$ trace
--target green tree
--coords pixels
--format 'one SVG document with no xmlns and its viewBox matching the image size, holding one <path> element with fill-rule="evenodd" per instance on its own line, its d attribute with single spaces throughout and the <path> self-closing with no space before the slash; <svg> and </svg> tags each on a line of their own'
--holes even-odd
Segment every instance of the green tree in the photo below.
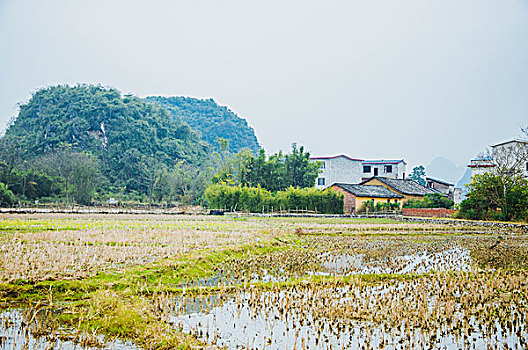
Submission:
<svg viewBox="0 0 528 350">
<path fill-rule="evenodd" d="M 63 188 L 63 192 L 66 202 L 73 201 L 80 204 L 91 204 L 92 199 L 95 194 L 97 189 L 105 180 L 101 173 L 99 166 L 99 162 L 96 157 L 87 153 L 77 152 L 69 148 L 65 148 L 54 152 L 46 156 L 39 159 L 35 166 L 41 169 L 45 172 L 54 176 L 62 178 Z"/>
<path fill-rule="evenodd" d="M 460 207 L 459 216 L 463 218 L 474 219 L 524 220 L 528 220 L 528 180 L 520 175 L 515 175 L 509 176 L 490 172 L 474 176 L 469 186 L 468 198 L 461 203 Z"/>
<path fill-rule="evenodd" d="M 425 196 L 423 200 L 417 199 L 411 199 L 407 201 L 404 205 L 405 208 L 440 208 L 453 209 L 454 201 L 440 193 L 432 193 Z"/>
<path fill-rule="evenodd" d="M 11 206 L 16 203 L 16 198 L 12 191 L 9 190 L 5 184 L 0 182 L 0 205 L 4 207 L 8 207 Z"/>
<path fill-rule="evenodd" d="M 409 176 L 409 178 L 417 182 L 422 186 L 426 186 L 426 176 L 425 169 L 423 165 L 415 166 L 412 170 L 412 172 Z"/>
<path fill-rule="evenodd" d="M 261 186 L 263 188 L 273 192 L 284 190 L 290 187 L 299 188 L 313 187 L 318 173 L 320 165 L 316 162 L 310 162 L 309 157 L 309 153 L 305 151 L 303 146 L 299 147 L 294 143 L 292 146 L 292 151 L 288 154 L 284 154 L 280 151 L 266 159 L 264 150 L 260 150 L 256 158 L 250 150 L 243 150 L 234 156 L 224 151 L 217 154 L 218 163 L 217 172 L 213 175 L 212 183 L 225 183 L 233 185 L 243 185 L 253 187 Z"/>
</svg>

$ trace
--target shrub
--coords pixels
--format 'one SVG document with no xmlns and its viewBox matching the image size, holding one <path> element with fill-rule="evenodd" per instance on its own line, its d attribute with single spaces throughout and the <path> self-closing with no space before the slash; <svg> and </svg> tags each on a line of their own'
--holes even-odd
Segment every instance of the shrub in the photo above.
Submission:
<svg viewBox="0 0 528 350">
<path fill-rule="evenodd" d="M 11 206 L 16 203 L 16 198 L 12 191 L 9 190 L 5 184 L 0 182 L 0 205 L 3 206 Z"/>
<path fill-rule="evenodd" d="M 343 213 L 343 195 L 331 189 L 323 190 L 323 191 L 313 188 L 304 188 L 302 189 L 291 187 L 283 191 L 279 191 L 272 193 L 260 187 L 230 186 L 226 184 L 215 184 L 208 187 L 205 192 L 205 203 L 208 208 L 224 209 L 230 211 L 267 212 L 281 210 L 305 210 L 314 211 L 320 213 Z"/>
</svg>

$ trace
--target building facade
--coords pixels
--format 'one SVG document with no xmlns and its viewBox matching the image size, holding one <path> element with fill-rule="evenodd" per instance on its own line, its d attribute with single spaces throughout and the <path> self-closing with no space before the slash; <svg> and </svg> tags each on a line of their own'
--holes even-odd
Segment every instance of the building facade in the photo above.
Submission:
<svg viewBox="0 0 528 350">
<path fill-rule="evenodd" d="M 339 156 L 321 157 L 311 157 L 310 160 L 320 162 L 321 166 L 320 171 L 316 180 L 315 187 L 321 189 L 327 188 L 335 183 L 359 184 L 361 182 L 374 176 L 379 176 L 383 177 L 405 179 L 406 164 L 404 160 L 367 160 L 352 158 L 346 155 L 337 155 Z"/>
<path fill-rule="evenodd" d="M 426 187 L 429 188 L 436 190 L 447 196 L 451 199 L 455 198 L 454 197 L 454 193 L 455 185 L 442 180 L 436 179 L 430 177 L 426 177 Z"/>
<path fill-rule="evenodd" d="M 485 173 L 495 171 L 499 173 L 516 173 L 528 178 L 528 140 L 522 139 L 512 139 L 491 146 L 491 153 L 472 160 L 468 166 L 471 170 L 471 177 Z"/>
<path fill-rule="evenodd" d="M 357 183 L 361 181 L 362 171 L 362 164 L 363 160 L 349 157 L 345 155 L 337 155 L 339 156 L 327 157 L 311 157 L 310 161 L 317 161 L 321 163 L 320 172 L 316 180 L 315 187 L 321 189 L 327 188 L 328 187 L 335 183 Z"/>
<path fill-rule="evenodd" d="M 355 213 L 362 208 L 365 203 L 370 201 L 375 205 L 379 203 L 399 203 L 405 197 L 382 186 L 376 186 L 339 183 L 332 184 L 333 189 L 344 194 L 344 214 L 350 214 Z"/>
</svg>

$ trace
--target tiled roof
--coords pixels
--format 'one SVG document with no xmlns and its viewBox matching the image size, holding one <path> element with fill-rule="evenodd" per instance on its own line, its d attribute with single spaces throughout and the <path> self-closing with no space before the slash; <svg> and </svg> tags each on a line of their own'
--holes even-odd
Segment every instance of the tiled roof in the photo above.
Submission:
<svg viewBox="0 0 528 350">
<path fill-rule="evenodd" d="M 455 186 L 453 185 L 455 184 L 451 183 L 441 180 L 429 177 L 426 177 L 427 182 L 428 181 L 432 181 L 435 182 L 449 186 Z"/>
<path fill-rule="evenodd" d="M 346 155 L 342 154 L 340 155 L 332 156 L 314 157 L 310 157 L 311 160 L 317 160 L 328 159 L 332 159 L 342 157 L 346 158 L 353 161 L 363 161 L 363 159 L 358 159 L 352 158 Z"/>
<path fill-rule="evenodd" d="M 362 162 L 365 164 L 397 164 L 401 162 L 405 163 L 403 159 L 399 159 L 401 160 L 366 160 Z"/>
<path fill-rule="evenodd" d="M 336 183 L 332 186 L 338 186 L 343 189 L 349 192 L 358 197 L 363 197 L 386 198 L 403 198 L 403 196 L 386 188 L 382 186 L 376 185 L 364 185 L 352 184 L 340 183 Z"/>
<path fill-rule="evenodd" d="M 424 196 L 427 194 L 440 193 L 433 189 L 428 188 L 421 185 L 415 181 L 410 179 L 397 179 L 382 177 L 373 177 L 361 183 L 361 185 L 373 179 L 376 179 L 384 183 L 393 189 L 397 191 L 406 195 Z"/>
<path fill-rule="evenodd" d="M 491 147 L 495 147 L 506 144 L 511 143 L 528 143 L 528 139 L 524 138 L 516 138 L 512 139 L 505 141 L 492 145 L 491 146 Z"/>
</svg>

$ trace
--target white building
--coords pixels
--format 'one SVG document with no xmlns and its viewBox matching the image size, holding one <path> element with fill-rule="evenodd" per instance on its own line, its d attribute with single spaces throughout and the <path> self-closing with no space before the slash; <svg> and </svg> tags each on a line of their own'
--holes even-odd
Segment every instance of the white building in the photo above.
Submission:
<svg viewBox="0 0 528 350">
<path fill-rule="evenodd" d="M 514 139 L 496 144 L 491 146 L 491 153 L 472 160 L 468 167 L 471 169 L 471 177 L 491 171 L 496 171 L 500 173 L 518 173 L 528 178 L 528 140 L 520 139 Z"/>
<path fill-rule="evenodd" d="M 502 142 L 491 146 L 491 151 L 484 155 L 471 160 L 468 166 L 470 170 L 470 176 L 466 173 L 455 187 L 454 198 L 455 204 L 459 204 L 465 199 L 468 190 L 467 186 L 475 175 L 479 175 L 492 171 L 500 173 L 508 173 L 517 172 L 528 178 L 528 140 L 518 138 Z"/>
<path fill-rule="evenodd" d="M 405 169 L 406 163 L 402 160 L 369 160 L 357 159 L 344 155 L 326 157 L 311 157 L 310 160 L 321 162 L 321 170 L 316 181 L 315 187 L 321 189 L 328 187 L 335 183 L 340 183 L 357 184 L 374 176 L 405 179 Z"/>
<path fill-rule="evenodd" d="M 361 182 L 362 174 L 362 159 L 356 159 L 343 155 L 336 155 L 338 156 L 324 157 L 311 157 L 310 160 L 314 161 L 318 161 L 321 163 L 320 172 L 316 181 L 315 188 L 323 189 L 335 183 L 343 183 L 356 184 Z"/>
</svg>

